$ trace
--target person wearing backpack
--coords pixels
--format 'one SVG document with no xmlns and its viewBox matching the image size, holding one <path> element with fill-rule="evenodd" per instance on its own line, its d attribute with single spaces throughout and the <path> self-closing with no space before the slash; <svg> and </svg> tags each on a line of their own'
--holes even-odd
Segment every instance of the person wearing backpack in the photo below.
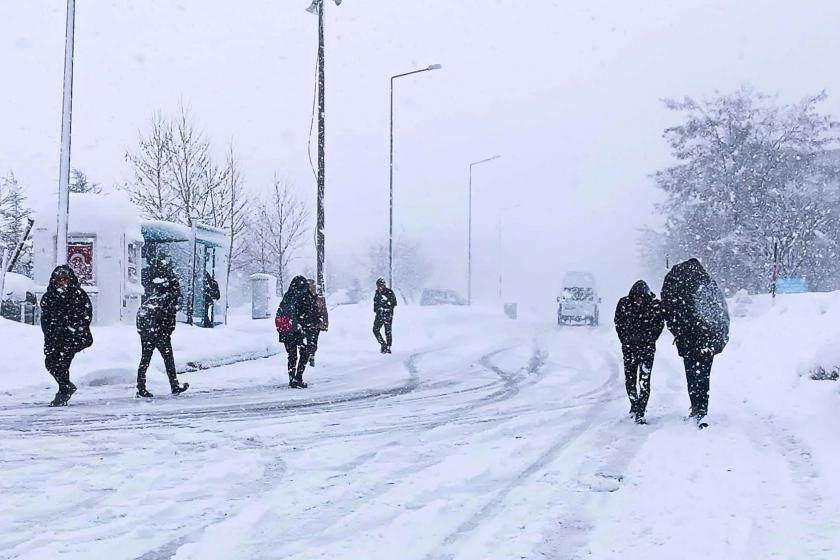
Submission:
<svg viewBox="0 0 840 560">
<path fill-rule="evenodd" d="M 45 367 L 58 384 L 58 391 L 49 406 L 54 407 L 66 405 L 77 388 L 70 380 L 69 368 L 76 354 L 92 345 L 93 341 L 90 329 L 93 313 L 91 302 L 73 270 L 68 265 L 62 265 L 55 268 L 51 276 L 47 290 L 41 300 L 41 326 L 44 336 Z"/>
<path fill-rule="evenodd" d="M 307 333 L 311 332 L 314 326 L 312 322 L 317 313 L 315 299 L 311 294 L 307 280 L 302 276 L 295 276 L 291 282 L 278 308 L 275 320 L 275 325 L 279 335 L 279 341 L 284 344 L 288 357 L 289 388 L 307 388 L 308 386 L 303 380 L 303 374 L 309 359 L 310 347 L 307 342 Z"/>
<path fill-rule="evenodd" d="M 141 357 L 137 377 L 137 398 L 152 398 L 153 394 L 146 389 L 146 375 L 153 353 L 157 349 L 163 359 L 172 394 L 177 395 L 189 389 L 189 383 L 180 385 L 177 378 L 171 336 L 175 330 L 177 309 L 180 296 L 180 286 L 176 275 L 171 265 L 166 260 L 155 260 L 151 265 L 149 271 L 149 286 L 146 293 L 146 299 L 139 308 L 136 318 L 136 325 L 141 341 Z"/>
<path fill-rule="evenodd" d="M 656 348 L 656 343 L 664 328 L 664 322 L 660 303 L 644 281 L 639 280 L 632 287 L 628 295 L 620 299 L 617 305 L 614 324 L 622 347 L 627 395 L 631 403 L 630 414 L 634 416 L 636 423 L 644 424 L 646 408 L 650 394 L 650 381 Z"/>
<path fill-rule="evenodd" d="M 695 257 L 673 267 L 665 277 L 661 293 L 663 309 L 668 328 L 674 336 L 678 352 L 684 362 L 691 408 L 690 416 L 701 428 L 706 426 L 704 419 L 708 412 L 711 368 L 716 355 L 722 352 L 728 342 L 730 320 L 726 301 L 721 290 Z"/>
<path fill-rule="evenodd" d="M 205 276 L 203 293 L 204 303 L 204 311 L 203 328 L 214 328 L 214 303 L 220 299 L 220 289 L 218 283 L 215 279 L 209 272 L 205 272 Z"/>
</svg>

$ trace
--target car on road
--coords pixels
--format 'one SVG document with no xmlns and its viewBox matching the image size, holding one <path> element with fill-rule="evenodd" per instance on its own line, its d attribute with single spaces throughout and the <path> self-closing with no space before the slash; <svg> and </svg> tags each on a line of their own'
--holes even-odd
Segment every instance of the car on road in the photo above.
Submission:
<svg viewBox="0 0 840 560">
<path fill-rule="evenodd" d="M 448 305 L 457 305 L 462 306 L 467 304 L 466 300 L 457 292 L 455 290 L 443 289 L 424 289 L 421 296 L 420 302 L 420 306 Z"/>
<path fill-rule="evenodd" d="M 598 326 L 599 318 L 601 298 L 599 297 L 594 275 L 590 272 L 569 272 L 564 276 L 561 295 L 557 297 L 558 307 L 558 325 L 583 325 Z"/>
</svg>

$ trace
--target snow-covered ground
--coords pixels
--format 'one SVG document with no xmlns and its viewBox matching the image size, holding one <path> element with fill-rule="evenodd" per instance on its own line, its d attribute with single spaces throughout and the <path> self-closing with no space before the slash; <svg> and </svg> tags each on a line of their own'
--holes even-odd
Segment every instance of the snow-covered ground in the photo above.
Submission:
<svg viewBox="0 0 840 560">
<path fill-rule="evenodd" d="M 283 354 L 184 374 L 192 389 L 180 397 L 161 396 L 149 402 L 131 398 L 139 343 L 130 327 L 95 330 L 96 344 L 74 364 L 73 378 L 82 382 L 68 409 L 47 409 L 55 386 L 43 370 L 38 331 L 0 321 L 3 361 L 0 373 L 0 558 L 253 559 L 506 559 L 519 558 L 674 559 L 827 559 L 840 557 L 840 440 L 837 436 L 838 383 L 812 380 L 802 373 L 835 360 L 831 345 L 840 336 L 840 293 L 782 297 L 774 304 L 757 297 L 745 317 L 733 319 L 732 341 L 713 369 L 710 428 L 700 431 L 681 420 L 689 407 L 681 365 L 668 335 L 660 339 L 647 427 L 629 421 L 618 347 L 611 327 L 557 329 L 550 313 L 511 322 L 495 309 L 400 307 L 395 326 L 395 354 L 382 357 L 371 335 L 369 305 L 336 307 L 306 391 L 287 389 Z M 178 327 L 175 346 L 180 367 L 194 361 L 206 365 L 278 351 L 270 321 L 233 320 L 230 326 L 211 331 Z M 154 361 L 149 389 L 165 395 L 166 379 Z"/>
</svg>

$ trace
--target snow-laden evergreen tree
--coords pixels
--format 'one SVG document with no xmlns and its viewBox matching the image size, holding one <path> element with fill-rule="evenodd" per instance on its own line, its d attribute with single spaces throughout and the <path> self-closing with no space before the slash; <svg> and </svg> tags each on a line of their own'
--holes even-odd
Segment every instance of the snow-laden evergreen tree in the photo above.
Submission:
<svg viewBox="0 0 840 560">
<path fill-rule="evenodd" d="M 698 256 L 720 284 L 733 293 L 742 287 L 754 292 L 768 290 L 775 244 L 778 248 L 779 276 L 806 277 L 813 289 L 838 289 L 838 244 L 840 240 L 840 209 L 837 178 L 840 159 L 834 150 L 833 120 L 818 111 L 818 105 L 827 97 L 822 93 L 792 105 L 778 105 L 772 98 L 743 87 L 734 93 L 700 101 L 689 98 L 665 101 L 667 109 L 683 113 L 683 122 L 663 133 L 678 163 L 653 175 L 657 185 L 667 196 L 659 208 L 667 220 L 658 244 L 648 233 L 643 240 L 643 252 L 649 262 L 664 262 L 667 254 L 672 262 Z"/>
<path fill-rule="evenodd" d="M 0 256 L 3 248 L 7 249 L 11 254 L 17 249 L 23 238 L 31 211 L 26 206 L 26 198 L 20 185 L 14 173 L 10 171 L 4 176 L 0 176 Z M 11 271 L 26 275 L 31 275 L 31 239 L 22 246 L 22 251 Z"/>
<path fill-rule="evenodd" d="M 102 190 L 98 183 L 91 181 L 83 171 L 77 168 L 73 168 L 71 171 L 71 178 L 68 187 L 70 193 L 85 193 L 100 194 Z"/>
</svg>

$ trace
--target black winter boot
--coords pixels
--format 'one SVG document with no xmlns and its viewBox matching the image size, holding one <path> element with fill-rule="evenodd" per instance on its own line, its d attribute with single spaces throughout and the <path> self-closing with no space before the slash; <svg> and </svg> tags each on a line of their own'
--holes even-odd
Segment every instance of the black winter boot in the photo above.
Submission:
<svg viewBox="0 0 840 560">
<path fill-rule="evenodd" d="M 189 387 L 189 383 L 184 383 L 184 384 L 180 386 L 176 385 L 172 387 L 172 394 L 174 395 L 178 395 L 186 391 Z"/>
<path fill-rule="evenodd" d="M 66 394 L 59 391 L 56 394 L 53 400 L 48 406 L 52 407 L 67 406 L 70 396 Z"/>
<path fill-rule="evenodd" d="M 155 396 L 147 390 L 145 386 L 141 387 L 138 387 L 137 390 L 136 397 L 139 398 L 152 398 Z"/>
</svg>

